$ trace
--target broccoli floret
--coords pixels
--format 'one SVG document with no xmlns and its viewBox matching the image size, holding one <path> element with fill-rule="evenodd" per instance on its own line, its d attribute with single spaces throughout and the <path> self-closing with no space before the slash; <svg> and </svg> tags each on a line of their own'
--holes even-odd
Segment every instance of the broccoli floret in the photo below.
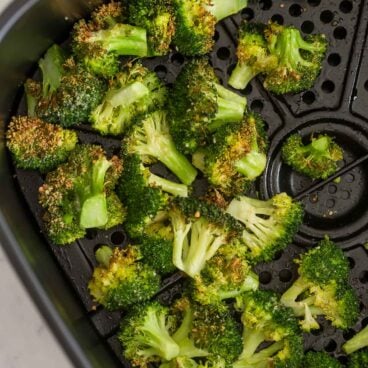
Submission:
<svg viewBox="0 0 368 368">
<path fill-rule="evenodd" d="M 150 55 L 165 55 L 169 52 L 172 39 L 175 33 L 175 21 L 173 11 L 172 0 L 134 0 L 129 2 L 129 23 L 143 28 L 147 30 L 147 34 L 149 50 Z"/>
<path fill-rule="evenodd" d="M 239 32 L 239 38 L 237 50 L 237 54 L 238 62 L 230 77 L 228 82 L 232 87 L 240 90 L 245 89 L 252 79 L 258 75 L 273 70 L 277 65 L 278 61 L 277 56 L 270 54 L 264 33 L 266 25 L 259 23 L 252 23 L 244 22 L 241 26 Z"/>
<path fill-rule="evenodd" d="M 102 134 L 120 135 L 125 132 L 127 128 L 138 121 L 144 114 L 161 108 L 165 105 L 167 96 L 167 90 L 156 74 L 143 66 L 139 61 L 133 64 L 129 63 L 124 68 L 114 79 L 101 103 L 92 111 L 90 119 L 94 128 Z"/>
<path fill-rule="evenodd" d="M 368 348 L 368 326 L 367 326 L 363 328 L 363 329 L 350 339 L 343 345 L 343 349 L 347 354 L 351 354 L 361 349 Z M 368 359 L 367 351 L 362 355 L 366 355 Z"/>
<path fill-rule="evenodd" d="M 303 362 L 303 368 L 341 368 L 343 367 L 341 363 L 336 359 L 324 352 L 308 352 L 305 356 Z"/>
<path fill-rule="evenodd" d="M 179 357 L 169 362 L 161 364 L 159 368 L 225 368 L 227 367 L 226 363 L 224 359 L 218 356 L 209 356 L 208 358 L 202 359 L 198 362 L 192 358 L 184 357 Z"/>
<path fill-rule="evenodd" d="M 149 266 L 141 262 L 142 256 L 137 247 L 129 246 L 124 249 L 116 248 L 112 249 L 107 246 L 102 246 L 96 252 L 96 258 L 99 264 L 94 270 L 92 278 L 88 285 L 89 291 L 95 300 L 109 310 L 114 310 L 122 308 L 126 308 L 136 303 L 140 303 L 149 300 L 153 295 L 159 291 L 161 281 L 159 275 Z"/>
<path fill-rule="evenodd" d="M 113 192 L 113 190 L 122 171 L 122 162 L 115 156 L 108 160 L 103 149 L 99 146 L 93 145 L 81 145 L 76 147 L 69 157 L 69 160 L 47 175 L 45 182 L 39 189 L 39 202 L 45 211 L 44 218 L 46 229 L 49 237 L 55 244 L 68 244 L 85 235 L 86 229 L 91 228 L 105 228 L 110 225 L 114 226 L 124 221 L 125 211 L 122 205 Z"/>
<path fill-rule="evenodd" d="M 123 346 L 124 356 L 131 362 L 133 366 L 142 367 L 147 367 L 147 363 L 155 362 L 159 363 L 163 360 L 167 361 L 176 358 L 179 354 L 180 349 L 178 345 L 171 336 L 171 331 L 174 323 L 169 314 L 168 308 L 161 305 L 157 302 L 140 305 L 136 305 L 134 309 L 121 321 L 121 330 L 119 334 L 119 338 Z"/>
<path fill-rule="evenodd" d="M 150 163 L 156 161 L 160 161 L 186 185 L 190 185 L 195 179 L 197 174 L 196 170 L 184 155 L 178 151 L 169 132 L 168 117 L 166 111 L 157 111 L 146 116 L 140 123 L 133 126 L 131 130 L 123 142 L 123 149 L 129 154 L 138 154 L 144 163 Z"/>
<path fill-rule="evenodd" d="M 316 138 L 312 136 L 311 139 L 311 143 L 304 145 L 301 136 L 298 134 L 292 134 L 282 146 L 282 158 L 285 163 L 297 171 L 314 179 L 326 179 L 337 171 L 339 167 L 337 163 L 343 159 L 343 149 L 334 142 L 333 138 L 327 135 L 323 135 L 319 134 Z"/>
<path fill-rule="evenodd" d="M 31 116 L 37 116 L 48 122 L 58 124 L 67 127 L 88 121 L 91 111 L 99 104 L 102 99 L 106 89 L 106 83 L 87 71 L 75 62 L 73 58 L 66 59 L 64 51 L 58 46 L 54 44 L 46 53 L 44 57 L 39 63 L 42 73 L 42 87 L 36 82 L 30 80 L 26 82 L 25 90 L 27 94 L 28 110 Z"/>
<path fill-rule="evenodd" d="M 198 150 L 193 156 L 193 164 L 199 169 L 204 172 L 210 183 L 228 195 L 243 194 L 248 188 L 251 182 L 261 175 L 265 168 L 267 159 L 266 155 L 268 143 L 262 119 L 257 115 L 250 113 L 244 117 L 243 123 L 230 124 L 219 128 L 212 137 L 207 147 Z"/>
<path fill-rule="evenodd" d="M 221 20 L 233 14 L 235 14 L 247 6 L 248 0 L 229 0 L 225 1 L 221 0 L 173 0 L 173 4 L 176 20 L 176 32 L 174 38 L 174 42 L 181 53 L 191 56 L 196 55 L 202 55 L 210 52 L 214 44 L 215 24 Z"/>
<path fill-rule="evenodd" d="M 232 92 L 221 86 L 207 58 L 193 59 L 187 64 L 179 75 L 174 86 L 169 101 L 169 105 L 171 121 L 171 131 L 178 148 L 185 153 L 193 153 L 197 147 L 204 144 L 208 134 L 222 125 L 229 123 L 241 122 L 246 106 L 246 99 Z"/>
<path fill-rule="evenodd" d="M 119 56 L 127 55 L 144 57 L 149 55 L 147 40 L 147 33 L 145 29 L 140 27 L 124 24 L 124 12 L 121 3 L 113 2 L 109 4 L 101 5 L 92 15 L 92 19 L 87 22 L 83 19 L 75 24 L 72 36 L 73 44 L 73 50 L 78 59 L 91 71 L 96 74 L 106 77 L 113 77 L 119 70 Z"/>
<path fill-rule="evenodd" d="M 173 248 L 173 262 L 176 267 L 184 272 L 192 278 L 198 276 L 204 268 L 209 260 L 215 255 L 218 250 L 235 236 L 239 234 L 240 228 L 235 220 L 223 212 L 214 205 L 208 204 L 193 198 L 176 198 L 171 207 L 169 214 L 171 221 L 174 235 Z"/>
<path fill-rule="evenodd" d="M 42 172 L 46 172 L 54 168 L 65 161 L 68 157 L 70 153 L 76 146 L 78 139 L 76 132 L 64 129 L 55 125 L 47 123 L 37 118 L 22 116 L 13 117 L 10 123 L 6 134 L 7 146 L 11 153 L 17 167 L 25 169 L 39 170 Z"/>
<path fill-rule="evenodd" d="M 200 275 L 193 280 L 193 287 L 192 295 L 193 299 L 201 304 L 215 304 L 219 303 L 223 300 L 236 297 L 246 291 L 258 289 L 259 282 L 258 277 L 251 269 L 246 258 L 247 254 L 246 248 L 241 244 L 233 243 L 223 245 L 212 258 L 207 263 Z"/>
<path fill-rule="evenodd" d="M 273 23 L 270 23 L 265 31 L 265 36 L 267 40 L 270 53 L 278 58 L 278 63 L 277 67 L 267 73 L 264 82 L 265 88 L 277 94 L 293 93 L 297 93 L 312 87 L 321 70 L 323 60 L 327 51 L 328 43 L 324 35 L 310 35 L 304 40 L 299 30 L 292 26 L 284 26 Z"/>
<path fill-rule="evenodd" d="M 358 299 L 355 290 L 348 284 L 349 270 L 349 263 L 343 252 L 332 242 L 327 238 L 318 243 L 318 246 L 308 251 L 295 261 L 299 266 L 298 271 L 299 277 L 287 291 L 282 295 L 281 300 L 284 305 L 292 308 L 297 316 L 305 318 L 300 322 L 303 329 L 308 332 L 312 329 L 318 329 L 319 325 L 314 318 L 319 315 L 324 315 L 326 319 L 330 320 L 333 326 L 343 329 L 351 327 L 356 321 L 358 317 L 359 311 Z"/>
<path fill-rule="evenodd" d="M 292 310 L 283 306 L 274 292 L 266 291 L 255 291 L 245 293 L 237 298 L 236 308 L 242 312 L 243 334 L 243 350 L 240 356 L 233 366 L 234 368 L 253 367 L 257 367 L 261 368 L 270 366 L 279 367 L 300 367 L 303 353 L 303 343 L 299 330 L 297 321 L 294 316 Z M 269 342 L 269 346 L 260 350 L 260 345 L 265 342 Z"/>
<path fill-rule="evenodd" d="M 262 261 L 271 261 L 277 252 L 283 250 L 289 245 L 302 222 L 303 216 L 303 210 L 301 204 L 292 200 L 286 193 L 281 193 L 266 201 L 243 196 L 233 199 L 227 209 L 227 213 L 243 223 L 245 227 L 242 233 L 241 239 L 249 251 L 252 262 L 256 263 Z"/>
<path fill-rule="evenodd" d="M 350 356 L 349 359 L 347 366 L 347 368 L 363 368 L 368 367 L 368 348 L 357 351 Z"/>
</svg>

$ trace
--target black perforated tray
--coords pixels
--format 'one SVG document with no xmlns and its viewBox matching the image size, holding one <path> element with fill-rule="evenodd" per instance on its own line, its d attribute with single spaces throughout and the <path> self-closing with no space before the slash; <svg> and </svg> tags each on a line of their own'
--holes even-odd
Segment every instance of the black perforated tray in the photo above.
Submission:
<svg viewBox="0 0 368 368">
<path fill-rule="evenodd" d="M 267 169 L 253 190 L 259 192 L 262 199 L 283 191 L 303 201 L 306 212 L 305 221 L 293 244 L 273 262 L 256 266 L 262 288 L 282 292 L 288 288 L 296 277 L 296 268 L 292 261 L 296 256 L 327 234 L 343 248 L 349 258 L 351 267 L 351 283 L 357 289 L 361 302 L 361 317 L 354 329 L 344 333 L 331 327 L 326 321 L 321 320 L 321 329 L 305 337 L 305 350 L 324 350 L 334 355 L 343 362 L 347 359 L 340 350 L 343 342 L 368 323 L 368 255 L 364 245 L 368 240 L 368 169 L 367 164 L 368 142 L 368 48 L 366 41 L 368 14 L 368 1 L 301 0 L 296 2 L 292 1 L 250 0 L 249 6 L 239 14 L 222 22 L 217 28 L 215 49 L 210 56 L 212 64 L 222 83 L 226 86 L 229 75 L 236 62 L 235 53 L 238 26 L 243 19 L 266 22 L 271 19 L 276 22 L 295 25 L 305 33 L 325 33 L 331 42 L 323 70 L 313 89 L 300 94 L 281 97 L 275 97 L 263 89 L 261 81 L 255 79 L 241 94 L 247 96 L 249 107 L 262 115 L 266 123 L 271 142 Z M 116 335 L 122 312 L 108 312 L 100 307 L 96 309 L 86 287 L 95 265 L 94 250 L 101 244 L 124 247 L 129 241 L 120 226 L 108 231 L 89 231 L 87 237 L 69 246 L 61 247 L 49 244 L 50 248 L 70 281 L 96 329 L 125 367 L 129 366 L 122 358 L 121 350 Z M 290 170 L 280 161 L 280 147 L 285 137 L 296 131 L 307 137 L 316 132 L 326 132 L 336 137 L 336 141 L 344 148 L 345 156 L 339 181 L 314 182 Z M 40 174 L 16 169 L 16 177 L 20 188 L 34 216 L 35 225 L 43 229 L 41 217 L 42 211 L 37 202 L 38 187 L 42 184 L 43 178 Z M 168 56 L 143 61 L 147 66 L 156 72 L 170 86 L 173 82 L 187 59 L 174 51 Z M 94 133 L 86 126 L 77 128 L 81 142 L 102 144 L 109 154 L 120 153 L 120 143 L 118 139 L 104 138 Z M 181 281 L 177 274 L 163 282 L 169 285 L 160 296 L 161 302 L 168 303 L 181 292 Z M 198 191 L 203 190 L 203 182 L 199 180 Z M 24 112 L 24 104 L 20 103 L 19 112 Z"/>
</svg>

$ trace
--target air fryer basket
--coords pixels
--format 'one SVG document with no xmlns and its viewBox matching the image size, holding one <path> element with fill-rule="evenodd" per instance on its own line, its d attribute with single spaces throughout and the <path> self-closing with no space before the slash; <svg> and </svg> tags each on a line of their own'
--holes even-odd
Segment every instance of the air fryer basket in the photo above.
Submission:
<svg viewBox="0 0 368 368">
<path fill-rule="evenodd" d="M 222 22 L 216 29 L 216 47 L 209 57 L 219 78 L 225 86 L 236 61 L 235 54 L 238 24 L 244 19 L 266 22 L 271 19 L 276 22 L 295 25 L 306 34 L 325 33 L 331 43 L 321 74 L 312 90 L 295 95 L 277 97 L 264 90 L 259 80 L 254 80 L 241 94 L 246 96 L 251 109 L 261 114 L 266 122 L 271 144 L 267 169 L 253 191 L 266 198 L 283 191 L 303 201 L 306 212 L 305 221 L 293 244 L 273 262 L 256 267 L 262 288 L 282 292 L 287 289 L 296 278 L 296 267 L 291 260 L 327 234 L 343 248 L 349 258 L 351 269 L 351 283 L 357 289 L 361 302 L 361 317 L 354 329 L 344 332 L 331 327 L 328 322 L 321 320 L 321 329 L 305 337 L 305 349 L 331 352 L 343 362 L 347 359 L 341 351 L 341 344 L 368 323 L 368 253 L 364 246 L 368 239 L 368 204 L 366 192 L 368 187 L 368 81 L 368 46 L 366 40 L 368 17 L 368 0 L 304 0 L 294 1 L 250 0 L 248 7 L 239 14 Z M 48 244 L 60 266 L 73 287 L 96 330 L 124 366 L 130 366 L 123 359 L 116 336 L 122 312 L 110 312 L 95 306 L 87 290 L 87 284 L 95 265 L 94 251 L 102 244 L 123 247 L 129 242 L 121 226 L 108 231 L 89 231 L 87 237 L 69 246 L 62 247 Z M 339 180 L 329 180 L 317 183 L 294 172 L 280 161 L 280 148 L 286 137 L 297 131 L 303 136 L 309 136 L 313 133 L 324 132 L 333 135 L 345 151 L 345 159 L 338 174 Z M 43 230 L 42 211 L 37 202 L 38 187 L 43 183 L 43 177 L 36 172 L 16 170 L 16 181 L 39 227 Z M 145 64 L 157 73 L 168 85 L 172 84 L 187 59 L 180 54 L 174 51 L 169 56 L 144 60 Z M 80 140 L 85 143 L 95 143 L 103 145 L 108 154 L 120 153 L 120 140 L 97 136 L 87 125 L 78 129 Z M 163 303 L 168 303 L 181 292 L 181 276 L 176 274 L 164 281 L 167 286 L 158 297 Z M 198 179 L 195 192 L 200 193 L 204 190 L 204 180 Z M 15 110 L 19 113 L 24 113 L 24 102 L 22 99 Z M 166 174 L 159 165 L 156 169 L 162 174 Z"/>
</svg>

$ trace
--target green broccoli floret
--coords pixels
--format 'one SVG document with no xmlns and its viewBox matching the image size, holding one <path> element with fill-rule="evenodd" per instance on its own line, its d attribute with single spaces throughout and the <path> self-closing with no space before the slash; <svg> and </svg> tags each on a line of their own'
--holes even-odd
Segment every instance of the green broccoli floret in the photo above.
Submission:
<svg viewBox="0 0 368 368">
<path fill-rule="evenodd" d="M 337 328 L 346 329 L 355 324 L 359 314 L 359 305 L 357 296 L 355 290 L 348 284 L 349 270 L 349 263 L 343 252 L 332 242 L 327 238 L 318 243 L 318 246 L 308 251 L 295 261 L 299 266 L 298 271 L 299 277 L 287 291 L 281 296 L 281 302 L 294 310 L 295 315 L 304 318 L 300 323 L 303 329 L 308 332 L 312 329 L 318 329 L 319 325 L 315 319 L 316 316 L 323 315 Z"/>
<path fill-rule="evenodd" d="M 349 355 L 361 349 L 368 348 L 368 326 L 366 326 L 359 332 L 345 343 L 343 346 L 343 350 Z M 367 352 L 366 350 L 364 354 L 368 358 Z"/>
<path fill-rule="evenodd" d="M 108 160 L 103 149 L 99 146 L 93 145 L 79 145 L 71 154 L 68 161 L 47 175 L 45 182 L 39 189 L 39 202 L 45 211 L 44 218 L 47 234 L 55 244 L 67 244 L 84 236 L 87 228 L 107 228 L 124 222 L 125 210 L 113 190 L 122 171 L 122 164 L 119 158 L 115 156 Z"/>
<path fill-rule="evenodd" d="M 121 322 L 121 330 L 119 334 L 119 339 L 123 346 L 123 351 L 124 357 L 130 361 L 134 367 L 147 367 L 148 363 L 166 361 L 176 358 L 179 354 L 180 348 L 171 335 L 171 331 L 174 324 L 173 319 L 169 316 L 169 312 L 168 308 L 161 305 L 157 302 L 150 303 L 141 305 L 137 304 L 134 308 Z"/>
<path fill-rule="evenodd" d="M 262 119 L 257 115 L 250 113 L 244 117 L 243 123 L 230 124 L 219 128 L 216 133 L 212 136 L 209 144 L 204 148 L 198 150 L 193 156 L 193 164 L 205 174 L 210 183 L 228 195 L 243 194 L 248 188 L 251 182 L 261 175 L 265 168 L 267 159 L 266 155 L 268 142 Z"/>
<path fill-rule="evenodd" d="M 101 103 L 92 111 L 90 118 L 93 127 L 102 134 L 120 135 L 125 132 L 127 128 L 138 121 L 147 113 L 161 108 L 165 105 L 167 96 L 167 90 L 155 73 L 146 68 L 138 61 L 133 64 L 129 63 L 123 69 L 114 79 Z"/>
<path fill-rule="evenodd" d="M 229 0 L 225 1 L 221 0 L 173 0 L 173 4 L 176 21 L 176 32 L 174 38 L 174 42 L 181 53 L 191 56 L 196 55 L 202 55 L 210 52 L 214 44 L 214 36 L 216 23 L 229 16 L 238 12 L 247 6 L 248 0 Z"/>
<path fill-rule="evenodd" d="M 217 206 L 200 201 L 194 198 L 176 198 L 172 204 L 169 214 L 171 221 L 174 235 L 173 246 L 173 262 L 176 267 L 184 272 L 192 278 L 198 276 L 204 268 L 209 260 L 215 255 L 218 250 L 235 236 L 239 234 L 240 228 L 235 220 L 228 215 L 222 212 Z"/>
<path fill-rule="evenodd" d="M 39 119 L 25 116 L 13 117 L 8 127 L 6 134 L 7 146 L 11 153 L 17 167 L 25 169 L 39 170 L 42 172 L 47 172 L 67 160 L 70 153 L 76 146 L 78 139 L 76 132 L 69 130 L 63 129 L 59 126 L 47 123 Z"/>
<path fill-rule="evenodd" d="M 159 275 L 149 266 L 141 262 L 142 256 L 137 247 L 129 246 L 123 249 L 117 248 L 112 249 L 107 246 L 102 246 L 96 252 L 96 258 L 99 264 L 94 270 L 92 278 L 88 285 L 89 290 L 95 301 L 101 304 L 109 310 L 114 310 L 128 307 L 136 303 L 140 303 L 148 300 L 159 291 L 161 281 Z"/>
<path fill-rule="evenodd" d="M 347 368 L 363 368 L 368 367 L 368 349 L 366 348 L 358 351 L 357 351 L 349 356 L 349 360 L 347 366 Z"/>
<path fill-rule="evenodd" d="M 278 66 L 267 73 L 264 81 L 264 85 L 266 89 L 277 94 L 293 93 L 297 93 L 312 87 L 322 68 L 322 62 L 327 51 L 328 43 L 324 35 L 310 35 L 304 40 L 299 30 L 292 26 L 284 26 L 273 23 L 270 23 L 265 31 L 265 36 L 267 40 L 270 53 L 278 58 Z"/>
<path fill-rule="evenodd" d="M 173 8 L 171 0 L 134 0 L 129 2 L 129 22 L 133 25 L 141 27 L 147 30 L 147 34 L 149 50 L 149 55 L 164 55 L 168 54 L 173 37 L 175 33 L 175 22 Z"/>
<path fill-rule="evenodd" d="M 316 138 L 311 137 L 311 143 L 304 145 L 301 136 L 298 134 L 292 134 L 282 146 L 282 158 L 284 162 L 295 170 L 314 179 L 326 179 L 337 171 L 339 167 L 337 163 L 343 159 L 343 151 L 341 147 L 334 142 L 333 138 L 327 135 L 323 135 L 319 134 Z"/>
<path fill-rule="evenodd" d="M 228 82 L 231 87 L 241 90 L 241 89 L 245 89 L 252 79 L 258 75 L 263 73 L 267 73 L 277 67 L 278 60 L 276 56 L 270 54 L 264 33 L 266 25 L 259 23 L 252 23 L 244 22 L 241 26 L 239 32 L 239 38 L 237 50 L 237 54 L 238 62 L 230 77 Z"/>
<path fill-rule="evenodd" d="M 158 161 L 165 165 L 168 169 L 178 177 L 182 183 L 189 185 L 193 183 L 197 175 L 197 171 L 183 154 L 178 151 L 176 147 L 169 131 L 168 118 L 166 111 L 157 111 L 146 116 L 139 124 L 134 125 L 123 142 L 123 148 L 127 154 L 136 154 L 140 156 L 141 160 L 145 163 L 150 163 Z"/>
<path fill-rule="evenodd" d="M 341 368 L 343 367 L 341 363 L 336 359 L 324 352 L 308 352 L 305 356 L 303 362 L 303 368 Z"/>
<path fill-rule="evenodd" d="M 119 70 L 119 56 L 126 55 L 144 57 L 149 55 L 147 40 L 147 33 L 145 29 L 140 27 L 124 24 L 124 12 L 121 3 L 117 2 L 102 5 L 93 12 L 91 20 L 87 22 L 83 19 L 76 23 L 72 35 L 72 44 L 73 50 L 78 59 L 91 71 L 96 74 L 106 77 L 113 77 Z"/>
<path fill-rule="evenodd" d="M 27 97 L 29 116 L 37 116 L 48 122 L 58 124 L 67 127 L 88 121 L 91 111 L 99 104 L 102 99 L 106 89 L 106 83 L 87 71 L 80 65 L 76 64 L 73 58 L 66 58 L 63 50 L 58 45 L 53 45 L 46 53 L 44 57 L 39 63 L 42 74 L 42 86 L 35 81 L 27 80 L 25 87 Z"/>
<path fill-rule="evenodd" d="M 187 64 L 179 75 L 170 96 L 169 102 L 171 129 L 174 139 L 179 149 L 185 153 L 193 153 L 197 148 L 205 143 L 207 135 L 221 126 L 230 123 L 240 122 L 243 118 L 247 102 L 245 98 L 238 95 L 223 87 L 219 82 L 207 58 L 193 59 Z"/>
<path fill-rule="evenodd" d="M 267 291 L 255 291 L 246 293 L 237 298 L 236 308 L 242 312 L 243 334 L 243 350 L 239 358 L 233 365 L 234 368 L 257 367 L 261 368 L 272 367 L 285 367 L 295 368 L 300 367 L 303 353 L 303 344 L 301 335 L 299 332 L 298 324 L 291 309 L 282 306 L 277 296 L 273 292 Z M 260 345 L 266 341 L 271 345 L 262 349 Z"/>
<path fill-rule="evenodd" d="M 195 278 L 192 283 L 192 295 L 193 299 L 201 304 L 216 304 L 222 301 L 230 298 L 234 298 L 246 291 L 258 289 L 259 284 L 258 277 L 251 269 L 246 258 L 247 254 L 246 248 L 242 244 L 232 243 L 223 245 L 211 259 L 207 263 L 200 275 Z"/>
<path fill-rule="evenodd" d="M 286 193 L 281 193 L 266 201 L 243 196 L 233 199 L 226 212 L 245 225 L 241 238 L 246 247 L 248 248 L 252 262 L 271 261 L 277 252 L 283 250 L 289 245 L 302 222 L 303 216 L 303 210 L 301 204 L 292 200 Z"/>
<path fill-rule="evenodd" d="M 169 362 L 161 364 L 159 368 L 225 368 L 227 367 L 226 363 L 224 359 L 218 356 L 210 356 L 202 359 L 198 362 L 192 358 L 184 357 L 179 357 Z"/>
</svg>

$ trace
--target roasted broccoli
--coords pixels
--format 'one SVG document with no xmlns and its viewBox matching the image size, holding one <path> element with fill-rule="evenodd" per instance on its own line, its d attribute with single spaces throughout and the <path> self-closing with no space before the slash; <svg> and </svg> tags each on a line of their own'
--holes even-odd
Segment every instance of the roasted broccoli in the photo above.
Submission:
<svg viewBox="0 0 368 368">
<path fill-rule="evenodd" d="M 364 368 L 368 367 L 368 348 L 366 348 L 361 350 L 357 351 L 349 356 L 349 362 L 348 360 L 347 368 Z"/>
<path fill-rule="evenodd" d="M 262 119 L 253 113 L 249 113 L 244 118 L 243 123 L 230 124 L 219 128 L 215 134 L 211 137 L 210 142 L 206 147 L 198 150 L 193 156 L 193 164 L 205 174 L 211 184 L 218 188 L 226 194 L 244 194 L 251 182 L 261 175 L 265 168 L 267 159 L 266 155 L 268 143 Z"/>
<path fill-rule="evenodd" d="M 262 261 L 271 261 L 277 252 L 284 250 L 291 242 L 299 227 L 302 222 L 303 214 L 303 210 L 301 204 L 292 200 L 286 193 L 281 193 L 266 201 L 243 196 L 233 199 L 226 212 L 245 225 L 241 238 L 245 246 L 248 247 L 250 259 L 255 263 Z"/>
<path fill-rule="evenodd" d="M 153 295 L 159 291 L 160 285 L 160 277 L 151 267 L 141 262 L 142 256 L 137 247 L 129 246 L 123 249 L 119 248 L 112 249 L 107 246 L 102 246 L 96 252 L 96 258 L 99 264 L 94 270 L 92 278 L 88 285 L 89 291 L 95 300 L 109 310 L 114 310 L 122 308 L 126 308 L 136 303 L 140 303 L 149 300 Z"/>
<path fill-rule="evenodd" d="M 146 29 L 132 25 L 124 24 L 125 16 L 123 8 L 120 2 L 114 2 L 102 5 L 93 12 L 91 20 L 87 22 L 83 19 L 75 24 L 72 36 L 72 41 L 73 50 L 78 59 L 91 71 L 96 74 L 106 77 L 113 77 L 119 70 L 119 56 L 127 55 L 144 57 L 149 55 Z"/>
<path fill-rule="evenodd" d="M 302 367 L 305 368 L 343 368 L 342 364 L 336 359 L 332 357 L 325 352 L 308 352 L 305 356 L 303 360 L 303 364 Z"/>
<path fill-rule="evenodd" d="M 193 59 L 187 64 L 179 75 L 170 96 L 169 103 L 171 130 L 177 147 L 184 153 L 193 153 L 197 148 L 205 143 L 207 135 L 222 125 L 229 123 L 241 122 L 246 106 L 246 99 L 227 89 L 222 86 L 215 75 L 213 68 L 210 66 L 207 58 Z"/>
<path fill-rule="evenodd" d="M 120 135 L 126 131 L 128 127 L 137 122 L 147 113 L 161 108 L 166 104 L 167 92 L 166 88 L 155 73 L 145 68 L 139 61 L 133 64 L 129 63 L 123 69 L 114 79 L 101 103 L 92 112 L 90 118 L 93 127 L 102 134 Z"/>
<path fill-rule="evenodd" d="M 359 305 L 357 296 L 355 290 L 348 284 L 349 270 L 349 263 L 343 252 L 331 241 L 327 237 L 324 240 L 320 241 L 316 247 L 303 254 L 299 259 L 295 261 L 299 266 L 298 271 L 299 277 L 287 291 L 281 296 L 281 302 L 285 305 L 292 308 L 296 316 L 305 318 L 300 323 L 304 331 L 308 332 L 313 329 L 318 329 L 319 325 L 315 318 L 317 315 L 324 315 L 336 328 L 346 329 L 354 325 L 358 317 L 359 311 Z"/>
<path fill-rule="evenodd" d="M 367 350 L 364 355 L 368 356 L 367 352 L 368 350 L 368 326 L 366 326 L 354 336 L 346 342 L 343 346 L 343 350 L 349 355 L 361 349 L 363 349 Z"/>
<path fill-rule="evenodd" d="M 51 123 L 58 123 L 66 127 L 89 121 L 90 112 L 101 102 L 106 89 L 106 83 L 90 73 L 80 65 L 76 64 L 73 58 L 66 58 L 64 51 L 58 45 L 53 45 L 46 53 L 44 57 L 39 63 L 42 74 L 42 85 L 32 80 L 28 80 L 25 85 L 25 90 L 27 95 L 28 111 L 30 116 L 37 116 Z"/>
<path fill-rule="evenodd" d="M 131 362 L 133 366 L 142 367 L 147 367 L 147 363 L 155 362 L 168 361 L 179 356 L 180 348 L 171 335 L 172 329 L 175 324 L 172 317 L 169 314 L 168 308 L 161 305 L 157 302 L 149 302 L 151 303 L 141 305 L 137 304 L 133 309 L 121 322 L 121 330 L 119 334 L 119 339 L 123 346 L 123 355 Z"/>
<path fill-rule="evenodd" d="M 240 232 L 240 225 L 230 216 L 224 213 L 214 205 L 205 203 L 194 198 L 176 198 L 172 204 L 169 213 L 172 225 L 174 235 L 173 246 L 173 262 L 175 266 L 193 278 L 199 275 L 206 265 L 207 262 L 215 255 L 218 250 Z"/>
<path fill-rule="evenodd" d="M 67 244 L 84 236 L 87 228 L 109 228 L 124 222 L 125 210 L 113 190 L 122 171 L 122 164 L 119 158 L 115 156 L 108 160 L 103 149 L 96 145 L 79 145 L 71 154 L 68 161 L 60 166 L 54 171 L 48 173 L 45 182 L 39 189 L 39 202 L 45 211 L 44 218 L 47 234 L 55 244 Z"/>
<path fill-rule="evenodd" d="M 294 316 L 292 310 L 281 305 L 276 294 L 268 291 L 255 291 L 246 293 L 237 298 L 236 308 L 242 312 L 243 334 L 243 350 L 239 358 L 233 365 L 234 368 L 267 367 L 285 367 L 296 368 L 300 367 L 303 353 L 303 344 L 297 321 Z M 270 345 L 262 349 L 261 344 L 267 341 Z"/>
<path fill-rule="evenodd" d="M 270 53 L 278 58 L 278 63 L 277 67 L 267 72 L 265 77 L 264 84 L 265 88 L 277 94 L 293 93 L 297 93 L 312 87 L 322 68 L 322 62 L 327 51 L 328 43 L 324 35 L 310 35 L 304 40 L 299 30 L 292 26 L 284 26 L 274 23 L 270 23 L 266 28 L 265 33 Z"/>
<path fill-rule="evenodd" d="M 126 137 L 123 142 L 123 150 L 128 154 L 135 154 L 139 156 L 144 163 L 151 163 L 157 161 L 162 163 L 186 185 L 192 184 L 197 175 L 197 171 L 183 154 L 178 151 L 169 132 L 168 119 L 168 114 L 164 111 L 156 111 L 148 115 L 138 124 L 134 125 Z"/>
<path fill-rule="evenodd" d="M 38 169 L 42 172 L 46 172 L 54 168 L 65 161 L 68 157 L 70 153 L 76 146 L 78 139 L 76 132 L 69 130 L 63 129 L 59 126 L 47 123 L 39 119 L 25 116 L 18 116 L 12 118 L 6 134 L 7 146 L 11 152 L 16 166 L 20 168 L 36 170 Z"/>
<path fill-rule="evenodd" d="M 178 48 L 181 53 L 191 56 L 196 55 L 202 55 L 208 53 L 212 49 L 214 42 L 215 27 L 216 23 L 229 16 L 238 12 L 247 6 L 248 0 L 229 0 L 225 1 L 221 0 L 173 0 L 173 5 L 176 22 L 176 30 L 174 38 L 174 43 Z"/>
<path fill-rule="evenodd" d="M 297 171 L 314 179 L 326 179 L 337 171 L 339 167 L 337 163 L 343 159 L 343 151 L 340 146 L 336 144 L 331 136 L 319 134 L 315 139 L 312 135 L 310 144 L 304 145 L 301 136 L 298 134 L 292 134 L 282 146 L 282 158 L 285 163 Z"/>
<path fill-rule="evenodd" d="M 238 62 L 230 77 L 228 82 L 232 87 L 240 90 L 245 89 L 252 79 L 256 77 L 257 75 L 268 72 L 277 67 L 278 62 L 278 58 L 270 53 L 264 33 L 266 25 L 259 23 L 251 23 L 245 22 L 240 26 L 237 54 Z"/>
<path fill-rule="evenodd" d="M 192 282 L 192 295 L 193 299 L 201 304 L 215 304 L 219 303 L 223 300 L 235 297 L 246 291 L 258 289 L 259 284 L 258 277 L 251 269 L 246 258 L 247 254 L 246 248 L 241 244 L 233 242 L 222 246 L 217 252 L 206 264 L 200 275 L 195 277 Z"/>
<path fill-rule="evenodd" d="M 190 358 L 183 356 L 185 357 L 179 357 L 169 362 L 161 364 L 159 368 L 224 368 L 228 367 L 225 360 L 218 356 L 210 356 L 203 358 L 198 361 L 192 358 Z"/>
<path fill-rule="evenodd" d="M 133 25 L 141 27 L 147 30 L 147 36 L 150 55 L 165 55 L 169 52 L 172 39 L 175 33 L 175 22 L 173 8 L 171 0 L 134 0 L 129 2 L 129 22 Z"/>
</svg>

